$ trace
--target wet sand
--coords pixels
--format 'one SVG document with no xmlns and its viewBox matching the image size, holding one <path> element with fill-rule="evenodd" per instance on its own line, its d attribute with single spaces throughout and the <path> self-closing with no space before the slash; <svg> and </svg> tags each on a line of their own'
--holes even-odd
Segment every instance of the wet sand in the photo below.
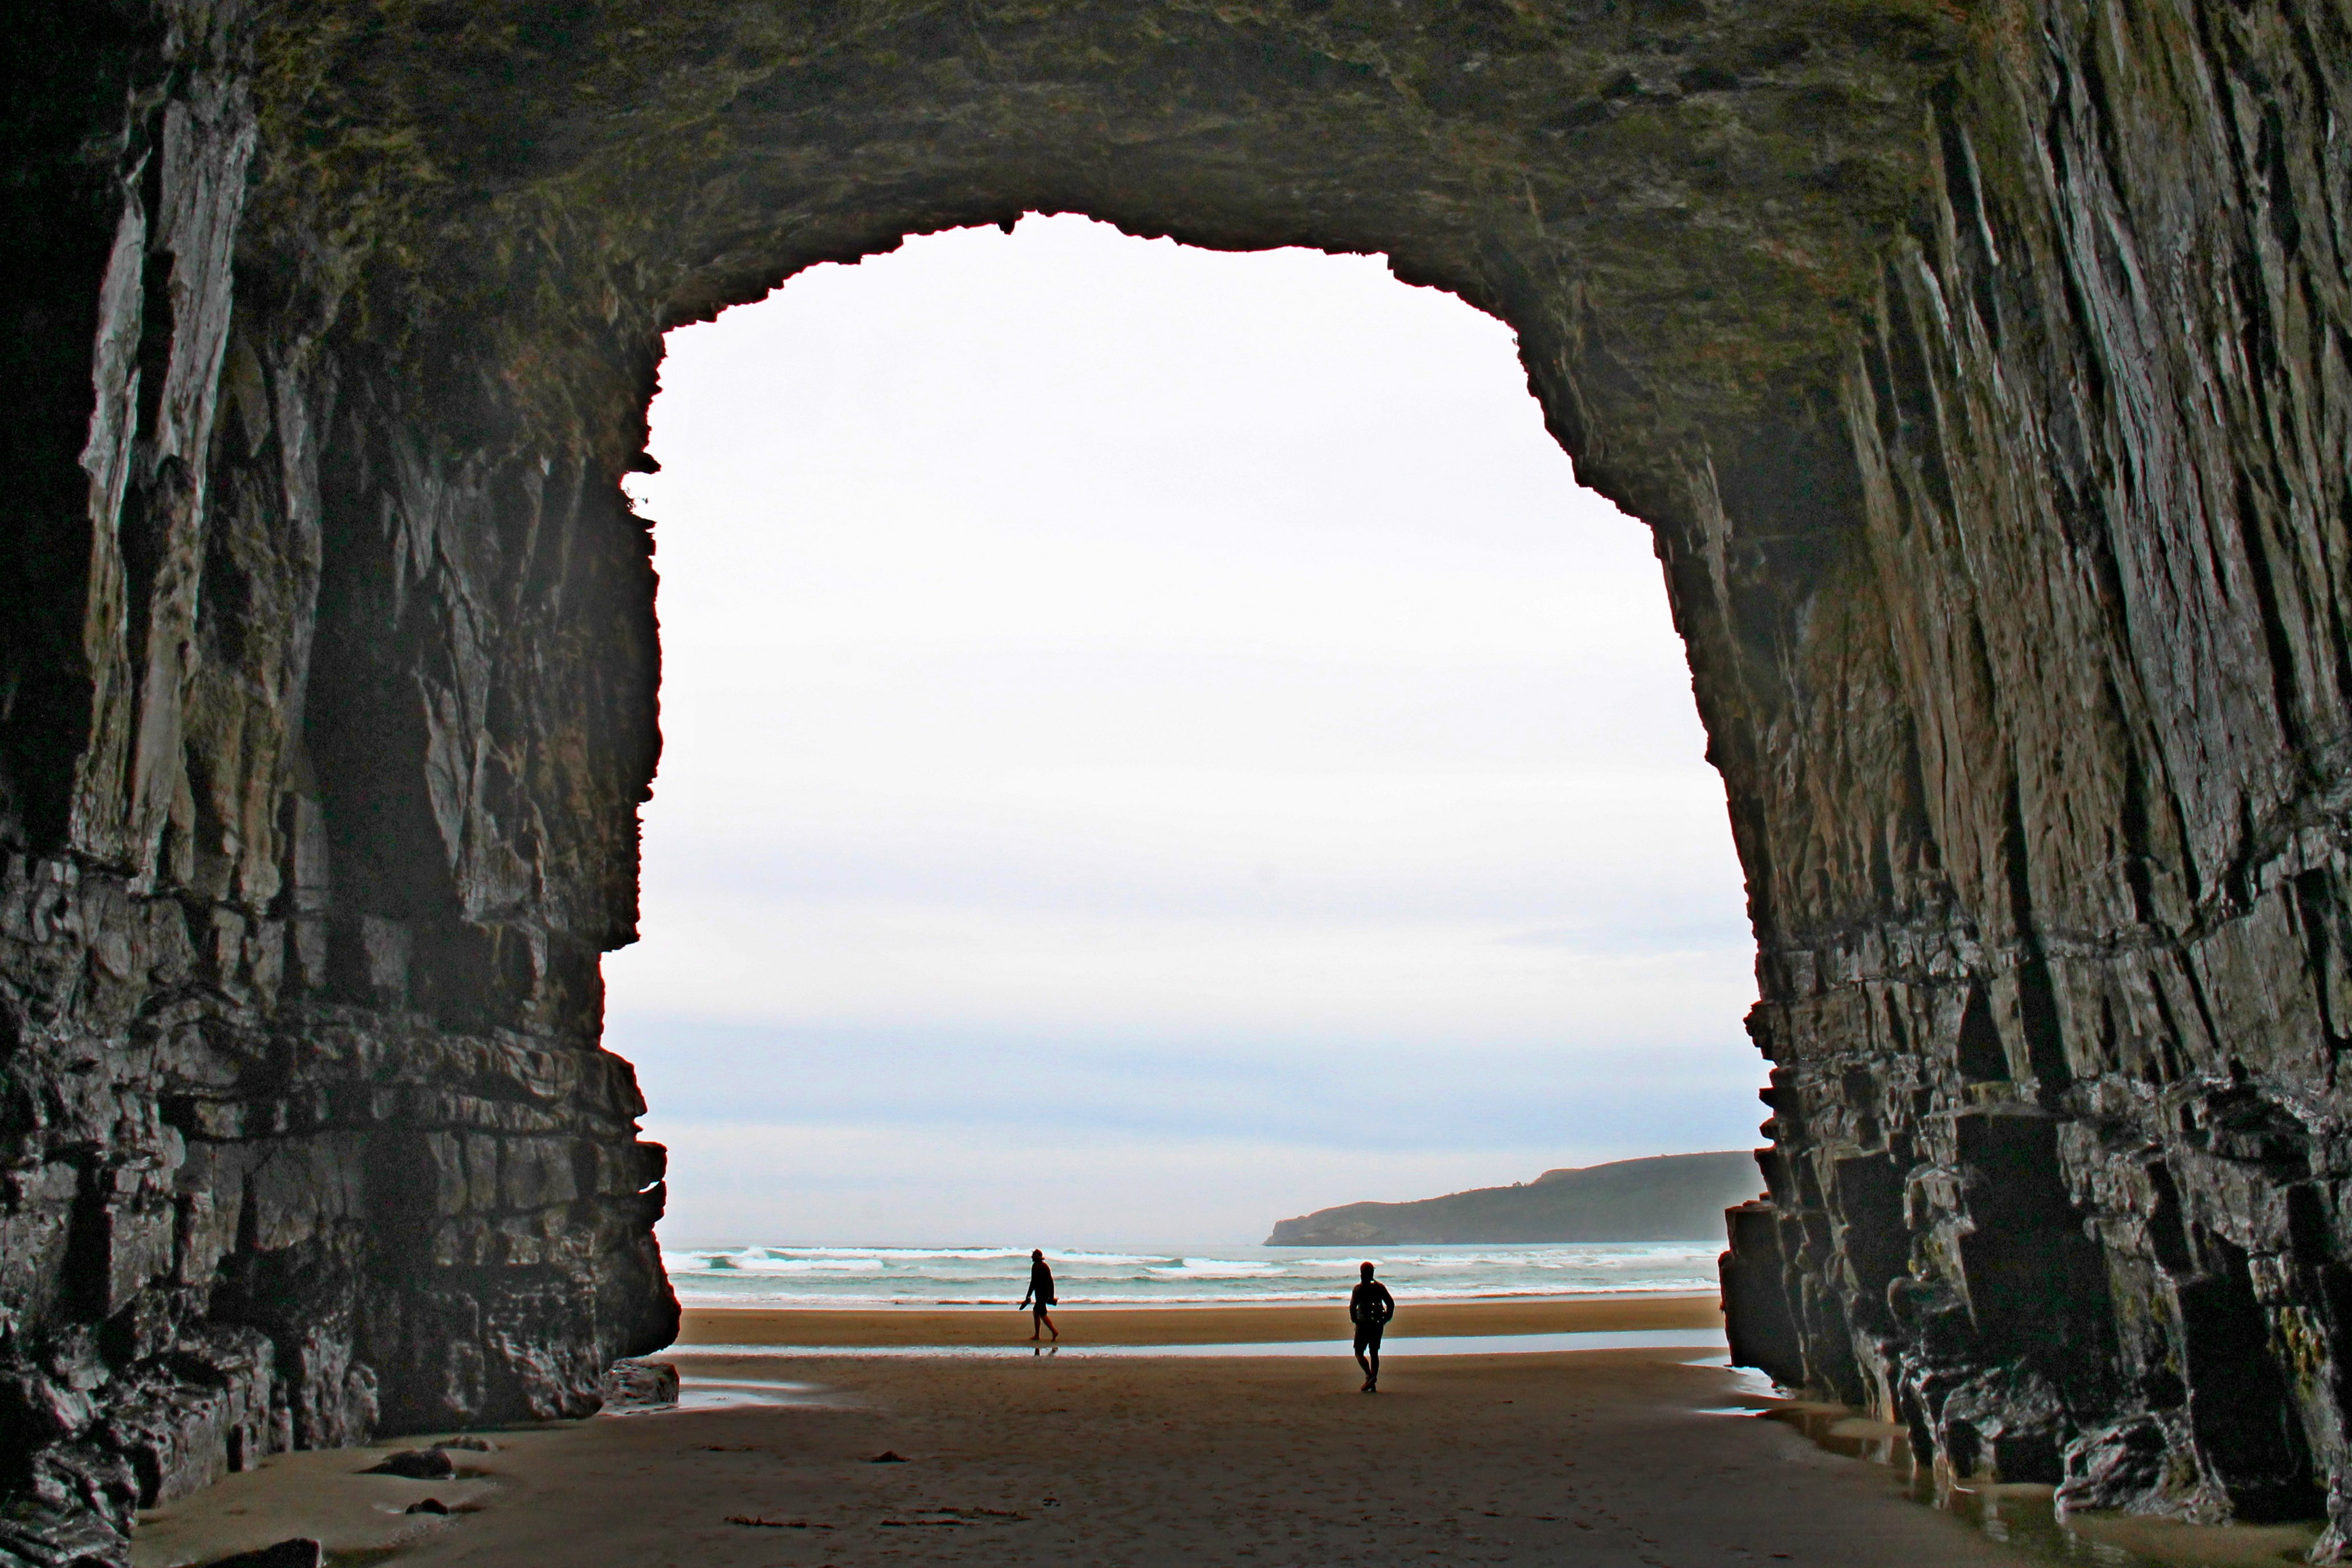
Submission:
<svg viewBox="0 0 2352 1568">
<path fill-rule="evenodd" d="M 1004 1307 L 845 1309 L 688 1308 L 677 1347 L 680 1352 L 698 1345 L 907 1346 L 961 1347 L 1025 1343 L 1033 1329 L 1030 1313 Z M 1403 1304 L 1389 1333 L 1398 1338 L 1722 1328 L 1718 1298 L 1711 1294 L 1496 1300 Z M 1350 1332 L 1344 1304 L 1265 1304 L 1141 1307 L 1057 1306 L 1053 1314 L 1066 1343 L 1079 1345 L 1220 1344 L 1346 1339 Z"/>
<path fill-rule="evenodd" d="M 1352 1365 L 1338 1347 L 1330 1361 L 994 1355 L 930 1358 L 676 1358 L 690 1378 L 802 1383 L 809 1403 L 616 1416 L 499 1436 L 496 1453 L 457 1456 L 476 1479 L 452 1486 L 355 1475 L 371 1454 L 289 1455 L 162 1511 L 142 1530 L 135 1562 L 164 1568 L 309 1531 L 343 1552 L 397 1545 L 403 1564 L 562 1564 L 563 1568 L 835 1568 L 899 1563 L 1192 1565 L 1206 1561 L 1319 1568 L 1348 1562 L 1618 1565 L 1804 1563 L 1920 1568 L 2017 1562 L 1953 1518 L 1901 1500 L 1885 1469 L 1830 1455 L 1785 1425 L 1709 1410 L 1738 1402 L 1736 1375 L 1648 1351 L 1425 1357 L 1395 1363 L 1377 1396 L 1360 1396 Z M 395 1511 L 425 1495 L 478 1508 L 439 1520 Z M 887 1449 L 907 1463 L 869 1462 Z"/>
<path fill-rule="evenodd" d="M 1341 1340 L 1327 1357 L 1038 1354 L 971 1346 L 940 1355 L 664 1353 L 687 1376 L 690 1402 L 736 1399 L 736 1406 L 625 1415 L 489 1434 L 494 1452 L 454 1452 L 464 1479 L 432 1483 L 359 1474 L 393 1448 L 289 1455 L 146 1516 L 133 1551 L 136 1568 L 179 1568 L 301 1534 L 321 1539 L 341 1563 L 578 1568 L 884 1568 L 885 1564 L 1280 1565 L 1496 1563 L 1610 1568 L 1811 1564 L 1849 1568 L 1936 1568 L 2083 1561 L 2090 1542 L 2058 1535 L 2033 1550 L 2033 1520 L 2048 1521 L 2047 1488 L 1986 1487 L 1950 1513 L 1911 1500 L 1898 1471 L 1843 1455 L 1899 1443 L 1899 1429 L 1770 1396 L 1696 1350 L 1622 1350 L 1402 1356 L 1385 1366 L 1381 1395 L 1366 1397 Z M 2115 1519 L 2092 1532 L 2110 1562 L 2277 1563 L 2309 1544 L 2308 1530 L 2227 1531 Z M 1458 1334 L 1517 1321 L 1540 1333 L 1694 1326 L 1692 1299 L 1464 1304 L 1423 1332 Z M 1139 1313 L 1118 1333 L 1199 1336 L 1160 1343 L 1266 1343 L 1294 1335 L 1288 1308 Z M 954 1327 L 896 1325 L 897 1313 L 833 1313 L 832 1332 L 882 1350 Z M 746 1343 L 806 1343 L 806 1323 L 773 1330 L 696 1313 L 697 1331 Z M 445 1517 L 402 1511 L 429 1497 L 457 1511 Z M 1997 1543 L 1963 1517 L 1973 1514 L 2027 1551 Z M 1146 1317 L 1228 1319 L 1258 1312 L 1264 1322 L 1143 1322 Z"/>
</svg>

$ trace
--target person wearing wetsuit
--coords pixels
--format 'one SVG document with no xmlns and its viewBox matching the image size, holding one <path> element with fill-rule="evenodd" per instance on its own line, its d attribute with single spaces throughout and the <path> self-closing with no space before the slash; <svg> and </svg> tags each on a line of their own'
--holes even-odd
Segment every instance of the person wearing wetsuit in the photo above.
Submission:
<svg viewBox="0 0 2352 1568">
<path fill-rule="evenodd" d="M 1058 1341 L 1058 1329 L 1055 1326 L 1048 1311 L 1057 1301 L 1053 1273 L 1044 1260 L 1041 1249 L 1033 1249 L 1030 1282 L 1020 1304 L 1021 1308 L 1032 1310 L 1034 1314 L 1032 1340 L 1039 1339 L 1038 1327 L 1050 1331 L 1055 1341 Z"/>
<path fill-rule="evenodd" d="M 1374 1265 L 1368 1261 L 1360 1265 L 1360 1281 L 1350 1294 L 1349 1315 L 1354 1326 L 1354 1354 L 1366 1376 L 1360 1392 L 1377 1393 L 1381 1341 L 1386 1325 L 1395 1314 L 1395 1301 L 1386 1287 L 1374 1279 Z"/>
</svg>

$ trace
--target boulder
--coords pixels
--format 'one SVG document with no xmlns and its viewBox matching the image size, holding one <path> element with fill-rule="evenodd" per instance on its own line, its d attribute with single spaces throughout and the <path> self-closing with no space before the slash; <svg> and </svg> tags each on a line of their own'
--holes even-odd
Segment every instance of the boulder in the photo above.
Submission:
<svg viewBox="0 0 2352 1568">
<path fill-rule="evenodd" d="M 615 1362 L 605 1375 L 601 1390 L 605 1408 L 616 1410 L 656 1408 L 675 1406 L 678 1402 L 680 1384 L 676 1366 L 667 1363 L 625 1359 Z"/>
</svg>

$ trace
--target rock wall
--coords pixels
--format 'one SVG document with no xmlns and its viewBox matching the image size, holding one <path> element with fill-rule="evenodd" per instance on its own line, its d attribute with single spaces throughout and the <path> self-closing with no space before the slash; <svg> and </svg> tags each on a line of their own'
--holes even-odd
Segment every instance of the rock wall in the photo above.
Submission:
<svg viewBox="0 0 2352 1568">
<path fill-rule="evenodd" d="M 1861 488 L 1847 575 L 1790 661 L 1823 684 L 1812 713 L 1748 731 L 1750 767 L 1804 789 L 1733 788 L 1762 947 L 1753 1035 L 1774 1061 L 1769 1203 L 1735 1212 L 1726 1288 L 1752 1361 L 1909 1422 L 1919 1451 L 2021 1479 L 2063 1481 L 2061 1503 L 2239 1519 L 2331 1515 L 2324 1555 L 2341 1555 L 2352 1491 L 2346 1418 L 2352 1370 L 2352 1161 L 2339 1062 L 2352 1028 L 2346 849 L 2352 546 L 2352 326 L 2343 121 L 2352 45 L 2343 7 L 2058 5 L 1931 101 L 1932 200 L 1886 254 L 1879 302 L 1842 363 L 1834 408 Z"/>
<path fill-rule="evenodd" d="M 0 1563 L 119 1563 L 130 1514 L 287 1448 L 351 1444 L 380 1432 L 589 1413 L 609 1362 L 668 1342 L 676 1315 L 652 1241 L 664 1153 L 634 1134 L 643 1107 L 628 1064 L 600 1050 L 596 952 L 627 936 L 634 913 L 633 808 L 652 768 L 653 638 L 643 531 L 578 470 L 433 451 L 385 403 L 356 342 L 328 343 L 316 308 L 256 295 L 287 284 L 241 267 L 257 134 L 250 21 L 229 12 L 133 17 L 90 39 L 58 7 L 45 179 L 8 230 L 43 239 L 38 298 L 8 359 L 47 377 L 16 390 L 15 579 L 0 706 Z"/>
<path fill-rule="evenodd" d="M 3 313 L 12 580 L 0 635 L 0 1563 L 119 1563 L 129 1511 L 289 1445 L 589 1408 L 604 1364 L 665 1342 L 676 1313 L 651 1243 L 661 1172 L 626 1066 L 599 1050 L 598 956 L 635 934 L 635 817 L 657 757 L 651 525 L 626 507 L 665 329 L 917 231 L 1069 210 L 1204 245 L 1366 250 L 1513 323 L 1533 387 L 1585 479 L 1652 523 L 1749 880 L 1762 998 L 1750 1027 L 1775 1065 L 1764 1201 L 1734 1211 L 1725 1291 L 1744 1359 L 1910 1422 L 1920 1451 L 1955 1468 L 2063 1481 L 2069 1502 L 2238 1519 L 2327 1511 L 2352 1530 L 2352 1221 L 2336 1054 L 2352 1005 L 2347 720 L 2347 92 L 2352 20 L 2341 0 L 1480 0 L 961 1 L 130 0 L 26 23 L 2 246 L 31 288 Z"/>
</svg>

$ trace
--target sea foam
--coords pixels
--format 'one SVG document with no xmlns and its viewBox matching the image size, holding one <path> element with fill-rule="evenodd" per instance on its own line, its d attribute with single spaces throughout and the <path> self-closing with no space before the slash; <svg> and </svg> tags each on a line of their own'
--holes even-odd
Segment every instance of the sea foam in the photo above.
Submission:
<svg viewBox="0 0 2352 1568">
<path fill-rule="evenodd" d="M 1371 1260 L 1398 1298 L 1427 1300 L 1714 1291 L 1718 1244 L 1668 1240 L 1646 1243 L 1485 1244 L 1384 1248 L 1045 1249 L 1062 1301 L 1100 1304 L 1205 1304 L 1326 1300 L 1345 1296 L 1361 1261 Z M 681 1301 L 696 1305 L 857 1306 L 897 1304 L 1013 1303 L 1026 1286 L 1029 1259 L 1026 1248 L 964 1246 L 933 1248 L 767 1245 L 667 1250 L 663 1259 Z"/>
</svg>

